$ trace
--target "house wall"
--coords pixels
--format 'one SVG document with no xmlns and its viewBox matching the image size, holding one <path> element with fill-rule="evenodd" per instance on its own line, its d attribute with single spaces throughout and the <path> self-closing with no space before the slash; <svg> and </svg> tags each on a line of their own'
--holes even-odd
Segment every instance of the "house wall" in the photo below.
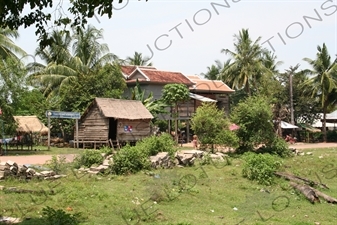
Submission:
<svg viewBox="0 0 337 225">
<path fill-rule="evenodd" d="M 141 89 L 144 90 L 145 90 L 145 97 L 147 97 L 152 91 L 153 95 L 153 99 L 160 99 L 162 95 L 162 90 L 164 86 L 164 85 L 146 84 L 140 84 Z M 123 96 L 127 98 L 131 96 L 132 92 L 132 90 L 135 86 L 135 84 L 129 84 L 127 89 L 125 91 L 123 95 Z"/>
<path fill-rule="evenodd" d="M 134 120 L 118 119 L 117 132 L 117 139 L 120 141 L 135 141 L 140 140 L 151 135 L 150 121 L 149 119 L 145 120 Z"/>
<path fill-rule="evenodd" d="M 109 129 L 109 119 L 104 117 L 99 111 L 98 107 L 94 106 L 88 113 L 84 119 L 80 124 L 79 122 L 79 133 L 78 135 L 80 143 L 82 141 L 96 141 L 96 142 L 109 140 L 108 139 Z M 76 134 L 75 136 L 75 141 L 76 139 Z"/>
</svg>

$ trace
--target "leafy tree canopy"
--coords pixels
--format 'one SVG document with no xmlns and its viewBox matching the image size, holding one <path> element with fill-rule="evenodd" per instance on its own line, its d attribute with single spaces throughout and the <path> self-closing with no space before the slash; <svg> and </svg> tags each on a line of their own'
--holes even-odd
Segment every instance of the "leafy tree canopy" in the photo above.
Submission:
<svg viewBox="0 0 337 225">
<path fill-rule="evenodd" d="M 236 132 L 240 140 L 240 149 L 244 151 L 252 150 L 261 144 L 269 145 L 275 138 L 275 134 L 273 125 L 272 118 L 273 117 L 271 107 L 268 100 L 266 98 L 258 96 L 251 96 L 242 101 L 235 107 L 231 113 L 231 120 L 236 124 L 240 126 L 240 129 Z"/>
<path fill-rule="evenodd" d="M 225 116 L 223 111 L 218 109 L 215 104 L 211 103 L 204 103 L 203 105 L 197 108 L 196 112 L 191 119 L 191 128 L 194 130 L 202 144 L 211 145 L 212 150 L 215 143 L 222 146 L 230 147 L 234 147 L 234 148 L 238 147 L 238 139 L 235 132 L 229 130 L 229 126 L 230 124 L 229 120 Z"/>
<path fill-rule="evenodd" d="M 36 28 L 35 34 L 39 37 L 40 46 L 45 46 L 52 43 L 52 39 L 48 37 L 47 30 L 52 26 L 62 26 L 66 29 L 67 26 L 78 28 L 83 27 L 87 23 L 87 19 L 92 17 L 96 14 L 101 16 L 106 15 L 111 19 L 113 12 L 113 2 L 123 3 L 126 0 L 105 1 L 107 0 L 71 0 L 67 11 L 71 13 L 71 17 L 64 13 L 64 2 L 61 0 L 57 1 L 53 0 L 14 0 L 12 1 L 2 1 L 0 9 L 0 27 L 4 29 L 8 27 L 13 30 L 17 30 L 20 26 L 26 28 L 34 25 Z M 54 13 L 58 11 L 59 13 L 58 17 L 53 19 L 52 16 L 53 11 L 49 9 L 53 9 Z M 30 10 L 23 10 L 28 9 Z"/>
</svg>

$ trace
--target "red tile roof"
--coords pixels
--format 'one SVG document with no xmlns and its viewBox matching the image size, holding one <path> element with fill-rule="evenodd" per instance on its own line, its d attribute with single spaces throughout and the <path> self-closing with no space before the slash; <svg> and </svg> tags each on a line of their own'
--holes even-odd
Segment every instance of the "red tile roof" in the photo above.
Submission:
<svg viewBox="0 0 337 225">
<path fill-rule="evenodd" d="M 235 91 L 229 87 L 223 82 L 219 80 L 211 80 L 203 79 L 196 75 L 188 75 L 187 77 L 193 82 L 196 84 L 192 87 L 190 87 L 190 91 L 198 93 L 198 92 L 209 93 L 231 93 Z"/>
<path fill-rule="evenodd" d="M 141 69 L 152 69 L 156 70 L 156 68 L 155 67 L 147 66 L 139 66 L 131 65 L 127 65 L 125 66 L 121 66 L 122 73 L 126 76 L 132 75 L 131 74 L 137 67 Z"/>
<path fill-rule="evenodd" d="M 186 76 L 179 72 L 164 71 L 158 70 L 153 67 L 135 67 L 143 76 L 144 74 L 144 79 L 138 79 L 139 82 L 144 82 L 162 84 L 179 83 L 184 84 L 188 86 L 192 86 L 194 83 L 186 77 Z M 134 69 L 133 72 L 129 73 L 126 83 L 132 83 L 137 82 L 135 81 L 137 80 L 132 78 L 133 74 L 137 74 L 136 73 Z M 127 74 L 132 68 L 124 68 L 125 74 Z"/>
</svg>

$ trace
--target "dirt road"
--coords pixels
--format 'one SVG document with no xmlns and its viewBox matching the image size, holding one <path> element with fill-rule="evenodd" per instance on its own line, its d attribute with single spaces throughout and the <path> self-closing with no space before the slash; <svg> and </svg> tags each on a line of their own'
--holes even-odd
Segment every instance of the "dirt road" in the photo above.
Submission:
<svg viewBox="0 0 337 225">
<path fill-rule="evenodd" d="M 5 162 L 8 160 L 10 160 L 16 162 L 16 163 L 21 165 L 26 164 L 42 165 L 46 163 L 47 161 L 52 159 L 52 155 L 30 155 L 28 156 L 0 156 L 0 162 Z M 74 154 L 68 154 L 66 155 L 61 155 L 66 157 L 66 161 L 71 163 L 76 155 Z"/>
<path fill-rule="evenodd" d="M 10 160 L 22 165 L 23 164 L 27 164 L 42 165 L 46 163 L 46 161 L 50 160 L 52 159 L 52 155 L 30 155 L 28 156 L 0 156 L 0 162 L 4 162 L 5 161 Z M 290 148 L 303 149 L 325 148 L 336 147 L 337 149 L 337 143 L 295 143 L 297 144 L 289 145 Z M 65 156 L 67 161 L 69 162 L 73 161 L 73 160 L 76 155 L 74 154 L 70 154 L 66 155 L 61 156 Z M 183 145 L 185 147 L 189 147 L 193 148 L 192 143 L 188 143 Z"/>
</svg>

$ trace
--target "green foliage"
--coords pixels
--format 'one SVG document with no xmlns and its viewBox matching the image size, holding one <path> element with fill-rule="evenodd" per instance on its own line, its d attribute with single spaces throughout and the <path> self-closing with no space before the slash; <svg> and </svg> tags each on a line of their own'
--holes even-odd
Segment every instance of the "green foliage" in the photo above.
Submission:
<svg viewBox="0 0 337 225">
<path fill-rule="evenodd" d="M 98 150 L 102 151 L 100 152 L 106 154 L 107 155 L 112 154 L 113 150 L 111 147 L 105 146 L 103 147 L 102 147 Z"/>
<path fill-rule="evenodd" d="M 196 112 L 191 119 L 191 127 L 197 135 L 201 144 L 206 145 L 208 144 L 213 145 L 215 144 L 228 146 L 233 147 L 238 147 L 238 139 L 235 133 L 229 130 L 229 121 L 225 117 L 224 112 L 218 109 L 215 104 L 209 103 L 203 103 L 203 105 L 197 108 Z"/>
<path fill-rule="evenodd" d="M 94 164 L 100 164 L 102 163 L 104 159 L 102 155 L 101 156 L 101 151 L 97 150 L 84 150 L 84 152 L 77 156 L 74 160 L 74 167 L 76 168 L 80 168 L 81 166 L 90 167 Z"/>
<path fill-rule="evenodd" d="M 274 140 L 276 135 L 274 131 L 272 120 L 272 113 L 271 108 L 266 98 L 257 96 L 253 96 L 247 98 L 236 106 L 234 108 L 231 113 L 231 120 L 236 124 L 240 126 L 236 133 L 240 141 L 240 145 L 239 150 L 243 152 L 253 150 L 257 146 L 261 144 L 269 145 Z"/>
<path fill-rule="evenodd" d="M 53 171 L 57 174 L 60 174 L 65 172 L 67 168 L 66 161 L 66 157 L 61 155 L 59 156 L 53 155 L 51 160 L 50 160 L 46 162 L 46 167 L 47 167 Z"/>
<path fill-rule="evenodd" d="M 251 152 L 248 152 L 243 155 L 243 159 L 245 160 L 242 171 L 242 175 L 250 180 L 255 180 L 260 184 L 266 185 L 270 185 L 273 184 L 274 180 L 274 173 L 282 164 L 280 158 L 271 155 L 267 153 L 263 154 L 259 154 Z"/>
<path fill-rule="evenodd" d="M 159 136 L 152 136 L 145 138 L 137 143 L 136 146 L 128 146 L 130 145 L 125 146 L 118 152 L 114 155 L 113 160 L 114 158 L 114 163 L 112 166 L 112 171 L 117 174 L 126 174 L 135 173 L 141 170 L 150 168 L 149 156 L 155 155 L 159 152 L 168 152 L 172 158 L 177 150 L 174 142 L 169 134 L 165 133 Z"/>
<path fill-rule="evenodd" d="M 110 98 L 120 98 L 126 87 L 126 84 L 120 69 L 117 65 L 108 64 L 103 67 L 99 68 L 91 73 L 83 75 L 78 75 L 78 79 L 71 80 L 68 84 L 62 87 L 60 97 L 61 95 L 62 100 L 60 104 L 61 110 L 66 111 L 76 111 L 83 112 L 87 107 L 91 103 L 95 97 Z"/>
<path fill-rule="evenodd" d="M 44 219 L 45 220 L 45 224 L 48 225 L 58 225 L 63 224 L 72 225 L 76 225 L 80 224 L 81 220 L 81 213 L 69 214 L 64 211 L 60 209 L 56 210 L 48 206 L 42 209 L 43 220 Z"/>
<path fill-rule="evenodd" d="M 164 133 L 159 136 L 152 136 L 145 138 L 141 141 L 137 142 L 136 147 L 137 148 L 141 151 L 148 156 L 153 156 L 160 152 L 168 152 L 172 157 L 177 150 L 175 146 L 175 142 L 173 141 L 171 136 L 167 133 Z"/>
<path fill-rule="evenodd" d="M 258 149 L 257 152 L 264 153 L 269 153 L 275 155 L 277 155 L 283 158 L 292 156 L 293 155 L 288 145 L 284 139 L 277 137 L 267 146 L 264 146 Z"/>
<path fill-rule="evenodd" d="M 189 91 L 185 84 L 168 84 L 164 86 L 163 90 L 163 94 L 162 98 L 163 102 L 164 102 L 170 105 L 175 105 L 181 102 L 185 101 L 189 99 Z"/>
<path fill-rule="evenodd" d="M 164 131 L 168 130 L 168 121 L 162 120 L 157 120 L 154 122 L 154 126 L 155 124 L 159 129 L 161 132 L 166 132 Z"/>
<path fill-rule="evenodd" d="M 135 173 L 141 170 L 150 168 L 150 164 L 147 153 L 141 151 L 141 149 L 135 146 L 126 145 L 112 157 L 114 162 L 112 166 L 111 165 L 112 172 L 113 172 L 119 175 L 126 175 L 130 174 Z"/>
</svg>

